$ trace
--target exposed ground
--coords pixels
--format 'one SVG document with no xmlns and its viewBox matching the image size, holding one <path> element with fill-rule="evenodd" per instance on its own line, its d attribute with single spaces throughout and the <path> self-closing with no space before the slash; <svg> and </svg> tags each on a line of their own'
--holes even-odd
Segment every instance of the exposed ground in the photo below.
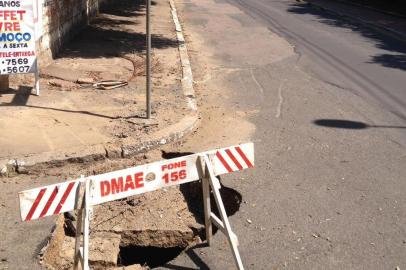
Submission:
<svg viewBox="0 0 406 270">
<path fill-rule="evenodd" d="M 153 18 L 153 64 L 152 121 L 145 121 L 145 92 L 145 17 L 141 16 L 144 8 L 140 1 L 120 1 L 119 4 L 104 7 L 100 16 L 87 28 L 74 38 L 50 65 L 41 67 L 41 97 L 30 95 L 29 85 L 33 85 L 33 75 L 11 76 L 11 90 L 0 93 L 0 128 L 8 131 L 0 133 L 0 142 L 1 148 L 0 159 L 9 159 L 41 153 L 54 152 L 70 154 L 97 146 L 104 146 L 108 149 L 119 149 L 120 145 L 141 142 L 150 137 L 153 133 L 177 122 L 188 113 L 180 82 L 181 74 L 176 36 L 170 10 L 166 2 L 155 4 Z M 108 80 L 125 83 L 122 87 L 111 89 L 102 89 L 96 84 Z"/>
<path fill-rule="evenodd" d="M 0 126 L 9 132 L 0 135 L 2 146 L 1 158 L 10 158 L 57 151 L 66 153 L 67 162 L 51 163 L 31 167 L 19 175 L 13 172 L 1 179 L 1 215 L 8 218 L 1 219 L 1 232 L 7 232 L 1 239 L 1 269 L 40 269 L 38 256 L 41 252 L 43 264 L 59 269 L 70 268 L 72 257 L 73 232 L 66 229 L 64 219 L 59 219 L 57 229 L 52 229 L 55 217 L 29 224 L 18 222 L 18 206 L 16 194 L 22 190 L 77 178 L 81 175 L 98 174 L 163 159 L 159 151 L 154 151 L 145 156 L 114 160 L 123 154 L 120 144 L 145 141 L 155 132 L 173 124 L 188 113 L 180 82 L 181 74 L 176 36 L 168 2 L 153 3 L 153 88 L 152 121 L 145 121 L 145 63 L 143 55 L 145 51 L 145 10 L 140 1 L 120 1 L 119 4 L 104 7 L 100 16 L 86 29 L 82 32 L 63 50 L 52 64 L 41 69 L 41 97 L 30 96 L 31 76 L 12 76 L 10 92 L 0 94 L 3 112 Z M 136 198 L 104 205 L 95 209 L 95 218 L 92 224 L 92 265 L 102 267 L 136 265 L 126 253 L 138 247 L 175 248 L 176 255 L 188 245 L 197 241 L 202 228 L 188 209 L 189 205 L 180 189 L 172 188 Z M 86 159 L 69 159 L 69 153 L 83 151 L 86 146 L 92 147 L 99 144 L 106 148 L 107 156 L 97 158 L 99 162 L 93 163 Z M 128 84 L 115 89 L 97 89 L 93 85 L 106 80 L 120 81 Z M 126 218 L 128 226 L 120 229 L 114 225 Z M 48 245 L 50 231 L 55 231 L 52 240 Z M 148 264 L 141 255 L 140 264 Z"/>
<path fill-rule="evenodd" d="M 80 128 L 84 126 L 94 128 L 96 136 L 88 135 L 89 142 L 109 142 L 109 146 L 118 145 L 127 139 L 141 140 L 164 125 L 169 125 L 184 115 L 179 84 L 179 60 L 174 58 L 175 45 L 169 31 L 173 26 L 157 23 L 156 33 L 163 33 L 153 37 L 154 51 L 154 113 L 157 117 L 152 125 L 144 125 L 142 120 L 144 79 L 143 60 L 141 56 L 144 37 L 133 30 L 140 31 L 145 27 L 138 17 L 142 12 L 142 6 L 122 2 L 121 6 L 105 7 L 107 11 L 65 49 L 53 64 L 44 68 L 42 96 L 34 104 L 26 89 L 11 92 L 4 96 L 10 98 L 9 107 L 19 105 L 23 115 L 16 121 L 32 121 L 33 116 L 24 111 L 24 107 L 36 106 L 42 119 L 50 118 L 48 110 L 58 111 L 52 124 Z M 91 238 L 90 261 L 93 268 L 132 269 L 137 266 L 146 268 L 159 266 L 175 258 L 186 248 L 203 240 L 201 186 L 197 183 L 160 191 L 103 205 L 95 208 L 94 219 L 91 224 Z M 38 262 L 51 269 L 69 269 L 72 265 L 74 238 L 75 215 L 34 221 L 30 224 L 19 222 L 16 195 L 20 190 L 77 178 L 81 175 L 98 174 L 162 159 L 179 156 L 186 153 L 152 151 L 146 155 L 115 160 L 120 154 L 94 162 L 73 159 L 64 163 L 45 164 L 30 169 L 23 175 L 12 174 L 2 180 L 1 187 L 3 191 L 1 210 L 9 219 L 2 220 L 2 232 L 9 226 L 15 225 L 2 241 L 7 248 L 1 250 L 2 262 L 1 267 L 9 269 L 40 269 Z M 241 203 L 241 194 L 224 186 L 222 192 L 228 214 L 232 215 L 237 212 Z M 96 83 L 104 80 L 115 80 L 128 82 L 128 86 L 110 90 L 93 89 L 88 83 Z M 28 76 L 14 77 L 11 85 L 28 85 L 33 82 Z M 78 113 L 78 118 L 72 122 L 70 114 L 68 119 L 63 118 L 65 113 Z M 229 127 L 238 124 L 237 119 L 230 117 L 222 123 L 230 122 Z M 48 150 L 66 147 L 66 134 L 60 141 L 63 146 L 58 145 Z M 30 140 L 26 140 L 27 147 L 20 147 L 24 154 L 29 150 Z M 15 155 L 20 152 L 10 145 L 9 153 Z M 165 14 L 159 4 L 154 6 L 158 13 Z M 83 123 L 83 117 L 92 116 L 88 123 Z M 108 125 L 101 119 L 98 123 L 98 118 L 108 118 Z M 160 16 L 160 21 L 170 19 L 166 16 Z M 55 134 L 60 135 L 63 131 L 54 129 Z M 52 100 L 52 108 L 41 108 L 49 105 Z M 227 144 L 219 140 L 219 147 Z M 242 117 L 245 112 L 236 112 Z M 78 133 L 75 137 L 84 140 Z M 253 127 L 246 126 L 247 131 Z M 215 132 L 216 124 L 211 131 Z"/>
<path fill-rule="evenodd" d="M 296 4 L 288 1 L 272 1 L 272 5 L 251 1 L 252 9 L 232 5 L 223 1 L 187 1 L 178 1 L 191 55 L 202 118 L 201 127 L 188 139 L 163 148 L 164 152 L 154 151 L 135 159 L 104 160 L 94 163 L 66 164 L 62 167 L 42 168 L 25 175 L 4 179 L 0 186 L 4 193 L 0 203 L 7 219 L 2 220 L 2 231 L 9 230 L 4 239 L 5 249 L 0 253 L 5 259 L 1 264 L 12 266 L 18 261 L 18 269 L 37 269 L 36 259 L 29 258 L 39 253 L 34 247 L 49 235 L 54 219 L 46 219 L 28 224 L 18 222 L 15 192 L 37 185 L 58 182 L 84 174 L 96 174 L 192 152 L 253 140 L 256 146 L 256 169 L 225 176 L 222 181 L 226 186 L 222 188 L 233 229 L 239 237 L 243 262 L 247 269 L 402 269 L 406 266 L 404 254 L 406 246 L 405 221 L 405 166 L 404 121 L 362 95 L 358 95 L 339 84 L 351 82 L 341 73 L 338 85 L 322 80 L 323 74 L 314 74 L 328 66 L 324 61 L 322 67 L 308 48 L 295 48 L 274 31 L 283 33 L 293 20 L 301 17 L 286 11 L 293 6 L 298 14 Z M 130 262 L 144 264 L 151 254 L 170 254 L 156 269 L 234 269 L 234 264 L 226 240 L 221 233 L 216 233 L 211 247 L 196 245 L 186 250 L 143 249 L 139 246 L 121 250 L 122 254 L 143 254 L 144 261 Z M 325 20 L 307 14 L 305 23 L 295 24 L 292 30 L 311 23 L 316 33 L 332 37 L 344 35 L 351 43 L 346 49 L 365 43 L 365 37 L 360 35 L 371 30 L 343 25 L 322 24 Z M 169 191 L 184 197 L 176 200 L 175 212 L 187 206 L 189 213 L 183 211 L 179 220 L 176 213 L 167 219 L 173 221 L 188 220 L 182 225 L 187 239 L 191 239 L 189 231 L 192 212 L 197 224 L 201 224 L 201 209 L 200 200 L 189 186 Z M 148 195 L 103 206 L 109 210 L 116 209 L 121 215 L 112 214 L 113 220 L 136 218 L 139 213 L 134 207 L 129 211 L 121 207 L 134 204 L 144 209 L 147 203 L 165 193 L 152 193 Z M 129 234 L 123 233 L 120 227 L 99 226 L 112 239 L 113 249 L 117 250 L 117 244 L 127 238 L 138 243 L 145 235 L 131 228 Z M 166 204 L 157 203 L 157 207 L 142 213 L 143 220 L 137 224 L 145 229 L 145 221 L 154 228 L 166 223 Z M 402 73 L 403 65 L 385 69 L 392 77 Z M 265 12 L 269 12 L 277 20 L 288 20 L 283 24 L 268 23 Z M 173 240 L 151 229 L 151 236 Z M 384 44 L 392 43 L 374 32 L 374 36 Z M 120 264 L 127 264 L 129 256 L 122 256 Z M 373 68 L 380 68 L 381 63 L 375 62 Z M 289 41 L 296 45 L 300 38 Z M 178 238 L 177 246 L 185 246 Z M 109 218 L 105 216 L 94 220 L 99 221 Z M 155 256 L 146 263 L 151 266 Z M 366 46 L 372 46 L 369 38 Z M 364 51 L 358 47 L 355 52 Z"/>
</svg>

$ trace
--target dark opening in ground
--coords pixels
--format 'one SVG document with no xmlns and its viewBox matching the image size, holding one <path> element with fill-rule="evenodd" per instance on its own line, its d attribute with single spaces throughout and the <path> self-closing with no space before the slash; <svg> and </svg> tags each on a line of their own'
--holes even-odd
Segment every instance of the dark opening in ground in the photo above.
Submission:
<svg viewBox="0 0 406 270">
<path fill-rule="evenodd" d="M 181 157 L 196 154 L 193 152 L 167 152 L 163 150 L 161 151 L 162 155 L 162 158 L 167 159 L 169 159 Z"/>
<path fill-rule="evenodd" d="M 118 261 L 119 265 L 124 266 L 128 266 L 138 264 L 152 268 L 158 267 L 163 265 L 171 261 L 179 255 L 185 248 L 179 247 L 162 248 L 156 247 L 151 247 L 129 246 L 124 247 L 120 247 L 120 251 Z"/>
<path fill-rule="evenodd" d="M 203 196 L 202 195 L 202 185 L 201 181 L 197 181 L 180 185 L 180 190 L 183 194 L 188 205 L 189 211 L 194 215 L 196 219 L 200 224 L 204 224 Z M 221 182 L 221 178 L 222 177 L 218 176 L 221 184 L 220 194 L 228 217 L 233 215 L 239 211 L 242 200 L 242 195 L 237 191 L 231 188 L 224 186 Z M 196 153 L 190 152 L 168 152 L 162 151 L 162 157 L 166 159 L 170 159 L 194 154 Z M 212 193 L 210 199 L 212 212 L 218 217 L 220 217 L 218 209 L 213 195 Z M 201 229 L 201 231 L 196 232 L 200 237 L 203 241 L 206 240 L 205 231 Z M 213 226 L 213 235 L 218 231 L 217 227 Z"/>
</svg>

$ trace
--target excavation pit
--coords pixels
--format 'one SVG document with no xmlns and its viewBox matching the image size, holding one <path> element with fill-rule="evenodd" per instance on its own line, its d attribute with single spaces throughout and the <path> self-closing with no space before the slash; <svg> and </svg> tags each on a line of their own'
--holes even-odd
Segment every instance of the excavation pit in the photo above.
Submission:
<svg viewBox="0 0 406 270">
<path fill-rule="evenodd" d="M 202 186 L 201 181 L 197 181 L 120 200 L 107 203 L 94 207 L 93 219 L 90 224 L 90 235 L 89 262 L 92 269 L 148 269 L 163 266 L 174 259 L 185 250 L 205 240 L 202 192 Z M 76 218 L 75 213 L 58 218 L 56 227 L 42 256 L 43 264 L 50 269 L 71 269 L 73 264 Z M 238 211 L 243 197 L 236 191 L 223 185 L 220 191 L 228 216 L 233 215 Z M 214 213 L 218 214 L 214 198 L 212 197 L 212 209 Z"/>
<path fill-rule="evenodd" d="M 181 247 L 172 247 L 168 248 L 150 247 L 128 246 L 126 247 L 121 247 L 120 250 L 118 264 L 119 266 L 123 266 L 140 265 L 144 267 L 153 268 L 157 267 L 162 266 L 176 258 L 185 248 Z"/>
</svg>

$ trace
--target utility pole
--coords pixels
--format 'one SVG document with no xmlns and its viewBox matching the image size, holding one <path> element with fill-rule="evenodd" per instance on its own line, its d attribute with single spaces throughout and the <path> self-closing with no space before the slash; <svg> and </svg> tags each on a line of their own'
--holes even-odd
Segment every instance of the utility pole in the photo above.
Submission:
<svg viewBox="0 0 406 270">
<path fill-rule="evenodd" d="M 151 0 L 147 0 L 146 11 L 146 46 L 146 95 L 146 115 L 147 119 L 151 119 L 151 13 Z"/>
</svg>

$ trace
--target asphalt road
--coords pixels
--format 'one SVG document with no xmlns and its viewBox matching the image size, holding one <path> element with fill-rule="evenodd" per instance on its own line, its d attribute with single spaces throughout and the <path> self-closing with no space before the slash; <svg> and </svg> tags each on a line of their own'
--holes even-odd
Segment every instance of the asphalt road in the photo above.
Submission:
<svg viewBox="0 0 406 270">
<path fill-rule="evenodd" d="M 405 89 L 406 81 L 404 59 L 406 46 L 397 40 L 320 10 L 288 0 L 176 0 L 190 54 L 199 106 L 202 117 L 200 128 L 184 141 L 164 147 L 165 152 L 196 152 L 251 141 L 255 143 L 255 168 L 222 177 L 222 191 L 233 230 L 239 238 L 239 248 L 245 268 L 258 270 L 295 269 L 305 270 L 352 269 L 380 270 L 385 269 L 406 269 L 406 156 Z M 7 243 L 13 243 L 12 257 L 1 257 L 0 269 L 40 269 L 35 258 L 30 257 L 36 247 L 43 247 L 37 239 L 46 239 L 54 220 L 49 219 L 39 223 L 15 224 L 18 213 L 9 207 L 4 218 L 5 228 L 14 232 L 3 237 Z M 225 237 L 217 231 L 209 248 L 202 245 L 193 247 L 158 269 L 184 270 L 205 269 L 236 269 Z M 101 163 L 96 166 L 85 164 L 67 166 L 63 170 L 56 168 L 36 176 L 43 183 L 69 178 L 78 172 L 87 175 L 99 170 L 105 165 Z M 3 188 L 3 201 L 14 202 L 16 192 L 32 186 L 32 176 L 22 177 L 25 181 L 4 182 L 3 185 L 14 185 L 12 189 Z M 0 251 L 5 252 L 8 247 L 0 245 Z"/>
<path fill-rule="evenodd" d="M 231 224 L 240 241 L 240 251 L 246 269 L 406 269 L 406 181 L 405 100 L 406 70 L 400 61 L 385 62 L 381 56 L 395 53 L 404 58 L 404 44 L 387 36 L 293 1 L 247 0 L 178 0 L 178 7 L 190 51 L 202 118 L 200 129 L 184 143 L 167 150 L 193 152 L 250 140 L 256 144 L 256 169 L 222 177 L 222 184 L 242 196 L 242 201 L 226 199 L 233 207 Z M 226 241 L 220 233 L 216 233 L 211 247 L 195 247 L 169 263 L 161 269 L 234 269 L 234 263 Z"/>
<path fill-rule="evenodd" d="M 242 0 L 230 0 L 229 2 L 237 5 L 248 14 L 272 30 L 287 38 L 297 49 L 298 53 L 309 58 L 308 68 L 310 69 L 323 80 L 350 91 L 363 97 L 370 102 L 377 102 L 393 113 L 406 120 L 406 42 L 361 25 L 355 21 L 350 20 L 303 3 L 296 3 L 292 1 Z M 386 15 L 382 14 L 381 20 L 385 20 Z M 349 9 L 355 8 L 349 5 Z M 362 18 L 362 13 L 358 16 Z"/>
</svg>

